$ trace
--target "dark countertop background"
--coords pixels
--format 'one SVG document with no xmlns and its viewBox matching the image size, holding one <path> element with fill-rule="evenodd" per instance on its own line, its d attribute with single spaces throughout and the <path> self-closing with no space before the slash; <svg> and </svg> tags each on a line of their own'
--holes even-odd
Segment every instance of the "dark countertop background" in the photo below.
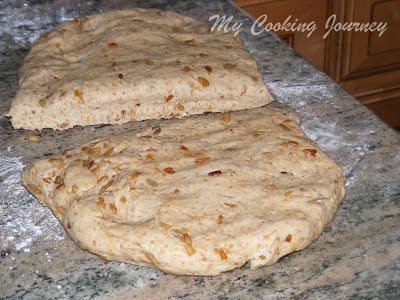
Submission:
<svg viewBox="0 0 400 300">
<path fill-rule="evenodd" d="M 41 299 L 77 298 L 81 299 L 117 297 L 125 299 L 139 298 L 158 299 L 174 298 L 207 299 L 213 298 L 224 299 L 265 298 L 269 299 L 296 298 L 330 299 L 341 298 L 361 299 L 382 298 L 400 295 L 400 135 L 391 129 L 329 78 L 300 57 L 273 35 L 266 33 L 256 36 L 249 34 L 253 19 L 229 1 L 159 1 L 131 1 L 127 0 L 107 1 L 49 0 L 15 1 L 0 2 L 0 248 L 0 298 L 9 299 L 16 298 Z M 4 116 L 16 91 L 17 71 L 32 42 L 42 34 L 60 23 L 83 15 L 130 7 L 150 7 L 175 11 L 206 22 L 209 17 L 215 14 L 234 16 L 234 20 L 243 22 L 242 38 L 261 69 L 264 80 L 277 100 L 271 106 L 283 107 L 297 111 L 302 119 L 302 127 L 310 138 L 316 140 L 321 148 L 343 165 L 347 180 L 345 198 L 333 220 L 318 239 L 303 251 L 290 254 L 274 265 L 251 271 L 248 266 L 214 277 L 197 277 L 166 275 L 156 270 L 115 262 L 108 262 L 80 249 L 66 234 L 49 209 L 42 207 L 20 184 L 21 172 L 33 159 L 75 147 L 91 139 L 128 130 L 133 127 L 151 126 L 159 121 L 147 121 L 121 125 L 75 128 L 62 132 L 43 130 L 40 143 L 25 140 L 28 131 L 12 129 L 9 120 Z"/>
</svg>

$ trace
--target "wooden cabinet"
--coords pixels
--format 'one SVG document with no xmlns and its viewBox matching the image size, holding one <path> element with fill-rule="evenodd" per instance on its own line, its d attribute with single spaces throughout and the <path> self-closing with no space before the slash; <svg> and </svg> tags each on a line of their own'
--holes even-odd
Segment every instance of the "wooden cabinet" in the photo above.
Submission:
<svg viewBox="0 0 400 300">
<path fill-rule="evenodd" d="M 305 58 L 321 70 L 325 72 L 343 87 L 383 119 L 390 125 L 400 130 L 400 0 L 236 0 L 237 4 L 256 18 L 262 15 L 267 15 L 267 23 L 282 23 L 290 16 L 290 22 L 306 23 L 315 22 L 317 29 L 307 38 L 308 32 L 294 31 L 274 31 L 278 35 Z M 387 23 L 387 30 L 380 36 L 378 31 L 331 31 L 325 39 L 323 37 L 327 30 L 326 25 L 328 18 L 333 15 L 336 17 L 335 23 L 357 22 L 364 23 L 380 22 Z"/>
</svg>

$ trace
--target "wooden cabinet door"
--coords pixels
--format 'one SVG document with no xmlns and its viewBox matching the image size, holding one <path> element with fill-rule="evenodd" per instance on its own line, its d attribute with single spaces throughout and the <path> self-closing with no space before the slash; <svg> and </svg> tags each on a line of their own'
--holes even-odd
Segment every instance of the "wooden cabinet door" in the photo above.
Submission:
<svg viewBox="0 0 400 300">
<path fill-rule="evenodd" d="M 386 122 L 394 127 L 400 127 L 400 0 L 341 0 L 339 1 L 330 1 L 330 13 L 335 13 L 341 23 L 352 22 L 370 23 L 375 22 L 387 22 L 387 29 L 380 37 L 377 31 L 371 32 L 343 31 L 334 33 L 328 41 L 327 47 L 331 50 L 326 59 L 327 63 L 325 71 L 345 89 L 383 118 Z"/>
<path fill-rule="evenodd" d="M 266 21 L 275 24 L 284 22 L 291 15 L 291 22 L 303 23 L 316 22 L 317 28 L 311 36 L 307 38 L 307 32 L 295 31 L 276 31 L 275 33 L 279 36 L 304 57 L 335 80 L 345 89 L 376 113 L 389 124 L 400 129 L 400 0 L 236 0 L 237 4 L 256 18 L 264 14 L 268 17 Z M 353 22 L 367 23 L 378 22 L 387 22 L 387 29 L 380 37 L 377 31 L 358 32 L 354 31 L 331 31 L 327 38 L 322 38 L 326 32 L 327 19 L 333 14 L 336 18 L 335 22 L 343 24 Z"/>
<path fill-rule="evenodd" d="M 297 24 L 315 22 L 317 29 L 307 38 L 308 32 L 294 31 L 277 31 L 271 30 L 286 42 L 306 59 L 312 63 L 318 68 L 324 70 L 324 63 L 325 41 L 323 40 L 324 30 L 324 24 L 327 16 L 328 2 L 323 0 L 237 0 L 236 3 L 257 19 L 262 15 L 267 15 L 267 21 L 263 24 L 270 23 L 275 24 L 282 23 L 290 16 L 289 22 Z"/>
</svg>

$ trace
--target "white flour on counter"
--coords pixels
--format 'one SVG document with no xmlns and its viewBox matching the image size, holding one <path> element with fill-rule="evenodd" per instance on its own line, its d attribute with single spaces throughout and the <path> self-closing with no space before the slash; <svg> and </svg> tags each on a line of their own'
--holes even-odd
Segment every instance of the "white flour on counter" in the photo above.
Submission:
<svg viewBox="0 0 400 300">
<path fill-rule="evenodd" d="M 2 252 L 7 253 L 10 251 L 17 251 L 30 252 L 29 246 L 38 241 L 53 240 L 59 240 L 64 239 L 65 234 L 62 227 L 50 211 L 41 205 L 21 184 L 21 177 L 24 167 L 19 158 L 12 155 L 13 150 L 10 146 L 2 153 L 6 153 L 0 162 L 0 189 L 5 197 L 0 200 L 0 224 L 1 228 L 0 235 L 0 245 Z"/>
</svg>

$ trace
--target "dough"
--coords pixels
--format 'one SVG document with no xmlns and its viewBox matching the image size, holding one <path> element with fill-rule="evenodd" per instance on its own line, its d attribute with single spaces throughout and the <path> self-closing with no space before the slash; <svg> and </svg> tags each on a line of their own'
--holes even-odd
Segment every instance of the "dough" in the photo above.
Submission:
<svg viewBox="0 0 400 300">
<path fill-rule="evenodd" d="M 206 112 L 220 112 L 258 107 L 274 100 L 263 83 L 256 64 L 239 39 L 230 34 L 215 31 L 211 32 L 210 27 L 191 18 L 172 12 L 168 12 L 152 9 L 131 9 L 89 16 L 62 24 L 50 32 L 45 34 L 33 45 L 20 70 L 19 89 L 8 113 L 14 128 L 35 129 L 51 128 L 63 130 L 77 125 L 110 124 L 119 124 L 137 120 L 168 118 L 180 118 L 187 115 L 200 114 Z"/>
<path fill-rule="evenodd" d="M 298 123 L 298 117 L 292 113 L 273 108 L 261 108 L 222 114 L 217 113 L 163 121 L 153 128 L 142 129 L 90 142 L 77 149 L 36 160 L 23 174 L 23 183 L 42 203 L 50 208 L 65 227 L 67 232 L 81 247 L 106 259 L 154 267 L 168 273 L 192 275 L 215 275 L 239 267 L 250 261 L 250 268 L 273 264 L 281 257 L 291 252 L 303 249 L 321 234 L 324 227 L 330 220 L 344 196 L 344 179 L 341 168 L 305 136 Z"/>
</svg>

